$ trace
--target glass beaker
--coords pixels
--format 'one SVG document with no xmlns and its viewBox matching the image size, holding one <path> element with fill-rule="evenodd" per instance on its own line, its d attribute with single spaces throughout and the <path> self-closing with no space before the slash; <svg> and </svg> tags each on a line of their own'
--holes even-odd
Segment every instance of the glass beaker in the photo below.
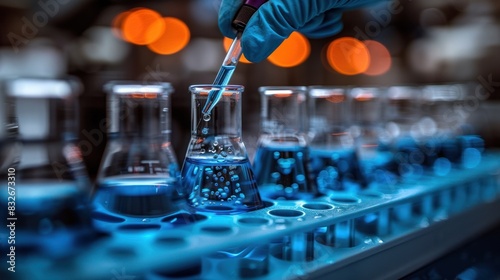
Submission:
<svg viewBox="0 0 500 280">
<path fill-rule="evenodd" d="M 161 83 L 143 84 L 133 81 L 112 81 L 105 84 L 104 89 L 107 93 L 108 142 L 100 165 L 96 183 L 96 191 L 94 195 L 94 205 L 100 221 L 107 221 L 103 217 L 117 218 L 122 221 L 129 223 L 151 221 L 146 217 L 159 217 L 179 210 L 177 202 L 180 198 L 177 192 L 179 188 L 179 169 L 176 156 L 171 144 L 171 119 L 170 94 L 174 91 L 169 83 Z"/>
<path fill-rule="evenodd" d="M 309 86 L 308 91 L 309 125 L 310 171 L 310 182 L 314 183 L 320 193 L 327 194 L 333 191 L 357 191 L 361 189 L 361 183 L 363 179 L 355 150 L 354 140 L 350 130 L 351 116 L 350 112 L 351 99 L 348 93 L 348 89 L 341 87 L 319 86 Z"/>
<path fill-rule="evenodd" d="M 308 167 L 309 153 L 306 136 L 307 130 L 307 87 L 301 86 L 291 87 L 268 86 L 259 88 L 261 99 L 261 130 L 253 163 L 253 169 L 262 195 L 268 198 L 292 200 L 312 198 L 317 195 L 317 190 L 309 181 L 309 171 Z"/>
<path fill-rule="evenodd" d="M 231 214 L 251 211 L 264 207 L 255 180 L 244 143 L 242 139 L 241 120 L 241 98 L 244 87 L 239 85 L 220 86 L 216 85 L 191 85 L 189 89 L 191 96 L 191 137 L 182 168 L 182 188 L 191 206 L 198 211 L 214 212 L 220 214 Z M 210 93 L 215 90 L 223 92 L 221 98 L 213 109 L 207 114 L 203 114 L 202 110 Z"/>
<path fill-rule="evenodd" d="M 2 89 L 7 96 L 7 109 L 0 114 L 14 114 L 3 118 L 9 123 L 4 139 L 15 158 L 2 171 L 0 176 L 5 186 L 0 195 L 3 201 L 7 201 L 9 208 L 2 212 L 13 227 L 8 229 L 15 232 L 16 245 L 20 252 L 34 252 L 58 257 L 70 254 L 94 235 L 90 215 L 90 183 L 79 148 L 76 144 L 78 123 L 77 96 L 81 90 L 81 84 L 75 78 L 61 79 L 35 78 L 12 78 L 4 81 Z"/>
<path fill-rule="evenodd" d="M 394 189 L 395 185 L 398 181 L 397 173 L 397 168 L 394 163 L 393 154 L 390 148 L 390 139 L 388 134 L 384 127 L 384 121 L 382 112 L 383 98 L 383 92 L 381 88 L 370 87 L 362 88 L 360 87 L 351 89 L 350 93 L 352 100 L 351 106 L 352 112 L 352 125 L 351 130 L 355 139 L 357 153 L 363 175 L 364 185 L 367 188 L 390 192 Z"/>
</svg>

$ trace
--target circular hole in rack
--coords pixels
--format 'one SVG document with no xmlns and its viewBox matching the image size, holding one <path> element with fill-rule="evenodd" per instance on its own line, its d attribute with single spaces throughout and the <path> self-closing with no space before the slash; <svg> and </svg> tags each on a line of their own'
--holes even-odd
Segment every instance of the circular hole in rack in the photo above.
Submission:
<svg viewBox="0 0 500 280">
<path fill-rule="evenodd" d="M 134 248 L 125 247 L 113 247 L 109 249 L 108 252 L 112 257 L 133 257 L 137 255 L 133 249 Z"/>
<path fill-rule="evenodd" d="M 218 234 L 227 234 L 233 232 L 233 230 L 231 227 L 225 226 L 205 226 L 201 228 L 200 229 L 200 230 L 207 233 Z"/>
<path fill-rule="evenodd" d="M 329 204 L 317 203 L 307 203 L 303 205 L 302 206 L 302 207 L 307 209 L 314 210 L 328 210 L 333 208 L 333 206 Z"/>
<path fill-rule="evenodd" d="M 334 195 L 330 196 L 330 200 L 335 203 L 344 204 L 356 204 L 361 202 L 361 199 L 354 195 L 348 194 L 332 194 Z"/>
<path fill-rule="evenodd" d="M 206 216 L 198 214 L 182 213 L 177 214 L 171 215 L 162 219 L 161 222 L 169 223 L 175 225 L 185 225 L 190 224 L 201 221 L 205 220 L 208 218 Z"/>
<path fill-rule="evenodd" d="M 147 230 L 160 229 L 161 227 L 160 225 L 156 224 L 126 224 L 128 225 L 123 225 L 117 228 L 120 230 Z"/>
<path fill-rule="evenodd" d="M 96 211 L 93 211 L 91 215 L 92 218 L 97 220 L 112 223 L 120 223 L 125 221 L 125 219 L 120 217 L 114 216 L 100 212 Z"/>
<path fill-rule="evenodd" d="M 275 216 L 284 217 L 296 217 L 303 216 L 305 213 L 301 211 L 289 209 L 276 209 L 268 212 L 268 214 Z"/>
<path fill-rule="evenodd" d="M 239 223 L 247 225 L 253 225 L 258 226 L 263 225 L 270 224 L 271 221 L 267 219 L 263 218 L 252 217 L 250 218 L 242 218 L 238 220 Z"/>
</svg>

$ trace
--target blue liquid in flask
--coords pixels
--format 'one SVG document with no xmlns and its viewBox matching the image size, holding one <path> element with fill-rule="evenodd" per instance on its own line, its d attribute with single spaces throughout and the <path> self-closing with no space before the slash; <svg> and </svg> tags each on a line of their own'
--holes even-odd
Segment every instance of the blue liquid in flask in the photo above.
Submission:
<svg viewBox="0 0 500 280">
<path fill-rule="evenodd" d="M 159 217 L 176 211 L 175 201 L 172 198 L 176 188 L 177 180 L 173 178 L 166 179 L 159 176 L 138 176 L 125 175 L 109 177 L 103 180 L 99 183 L 98 190 L 94 196 L 95 211 L 111 215 L 110 217 L 119 217 L 130 220 L 129 217 L 135 217 L 139 218 L 148 217 Z"/>
<path fill-rule="evenodd" d="M 214 159 L 212 155 L 207 157 L 186 157 L 182 171 L 182 177 L 189 195 L 188 200 L 191 206 L 201 211 L 224 213 L 237 213 L 246 212 L 262 208 L 263 204 L 258 191 L 249 160 L 245 157 L 239 158 L 231 158 L 223 160 Z"/>
<path fill-rule="evenodd" d="M 80 190 L 79 186 L 73 182 L 56 181 L 48 180 L 40 180 L 35 183 L 21 183 L 16 185 L 15 216 L 8 216 L 3 219 L 15 217 L 16 253 L 40 253 L 47 256 L 60 257 L 70 255 L 97 235 L 93 229 L 90 214 L 90 207 L 88 199 Z M 7 192 L 2 192 L 1 201 L 7 201 Z M 2 231 L 9 228 L 5 227 Z"/>
<path fill-rule="evenodd" d="M 327 194 L 333 191 L 344 191 L 355 192 L 360 190 L 365 182 L 364 178 L 361 172 L 357 157 L 355 153 L 354 149 L 330 150 L 311 148 L 310 161 L 311 181 L 316 183 L 316 186 L 319 192 L 323 194 Z"/>
<path fill-rule="evenodd" d="M 393 153 L 390 151 L 371 147 L 366 149 L 372 151 L 364 152 L 370 154 L 369 156 L 362 157 L 360 161 L 361 168 L 363 175 L 366 180 L 366 188 L 392 192 L 399 181 L 399 177 L 394 170 L 394 160 Z"/>
<path fill-rule="evenodd" d="M 290 143 L 277 142 L 275 143 L 269 143 L 262 145 L 257 148 L 254 160 L 253 168 L 259 188 L 263 196 L 273 199 L 280 199 L 291 200 L 306 199 L 314 197 L 316 193 L 308 182 L 308 174 L 307 163 L 309 151 L 305 145 L 294 144 Z"/>
</svg>

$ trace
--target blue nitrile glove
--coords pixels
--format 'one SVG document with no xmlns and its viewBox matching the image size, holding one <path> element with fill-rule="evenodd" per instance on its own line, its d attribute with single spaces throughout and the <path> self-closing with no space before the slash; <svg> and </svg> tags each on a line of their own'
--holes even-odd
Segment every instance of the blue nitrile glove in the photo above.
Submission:
<svg viewBox="0 0 500 280">
<path fill-rule="evenodd" d="M 322 38 L 334 35 L 341 31 L 343 25 L 341 21 L 342 11 L 348 9 L 356 8 L 373 3 L 379 2 L 382 0 L 269 0 L 261 6 L 252 16 L 246 26 L 241 38 L 241 43 L 243 52 L 246 58 L 253 62 L 258 62 L 267 58 L 293 31 L 297 31 L 310 38 Z M 219 27 L 224 36 L 231 38 L 235 38 L 236 32 L 232 25 L 233 20 L 244 0 L 222 0 L 218 19 Z"/>
</svg>

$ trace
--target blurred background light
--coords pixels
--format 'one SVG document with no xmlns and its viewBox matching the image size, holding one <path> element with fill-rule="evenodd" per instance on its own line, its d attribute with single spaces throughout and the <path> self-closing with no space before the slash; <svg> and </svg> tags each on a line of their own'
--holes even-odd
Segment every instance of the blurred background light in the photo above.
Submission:
<svg viewBox="0 0 500 280">
<path fill-rule="evenodd" d="M 177 18 L 170 17 L 163 18 L 165 25 L 164 31 L 158 39 L 152 42 L 147 45 L 149 49 L 158 54 L 167 55 L 173 54 L 178 52 L 184 48 L 188 43 L 190 39 L 190 31 L 187 25 L 181 20 Z"/>
<path fill-rule="evenodd" d="M 299 65 L 305 61 L 309 56 L 311 51 L 310 46 L 309 40 L 303 35 L 298 32 L 292 32 L 290 36 L 286 39 L 283 42 L 267 59 L 273 64 L 280 67 L 293 67 Z"/>
<path fill-rule="evenodd" d="M 122 29 L 124 21 L 131 12 L 127 10 L 119 13 L 113 18 L 112 23 L 111 25 L 113 29 L 113 33 L 117 38 L 124 39 L 123 35 L 123 31 Z"/>
<path fill-rule="evenodd" d="M 353 37 L 342 37 L 337 39 L 336 39 L 329 43 L 326 54 L 329 65 L 336 71 L 345 75 L 354 75 L 366 72 L 370 64 L 370 54 L 369 50 L 364 43 Z"/>
<path fill-rule="evenodd" d="M 123 20 L 122 26 L 123 38 L 128 42 L 139 45 L 147 45 L 159 39 L 165 31 L 165 22 L 159 13 L 153 10 L 145 8 L 137 8 L 129 12 Z"/>
<path fill-rule="evenodd" d="M 194 39 L 187 47 L 182 57 L 184 67 L 188 68 L 188 70 L 197 72 L 215 70 L 219 68 L 224 57 L 220 47 L 220 40 L 202 39 Z"/>
<path fill-rule="evenodd" d="M 369 52 L 370 58 L 370 62 L 368 67 L 363 73 L 370 76 L 376 76 L 384 74 L 391 68 L 392 60 L 391 55 L 386 47 L 381 43 L 377 41 L 373 40 L 367 40 L 363 41 Z"/>
</svg>

